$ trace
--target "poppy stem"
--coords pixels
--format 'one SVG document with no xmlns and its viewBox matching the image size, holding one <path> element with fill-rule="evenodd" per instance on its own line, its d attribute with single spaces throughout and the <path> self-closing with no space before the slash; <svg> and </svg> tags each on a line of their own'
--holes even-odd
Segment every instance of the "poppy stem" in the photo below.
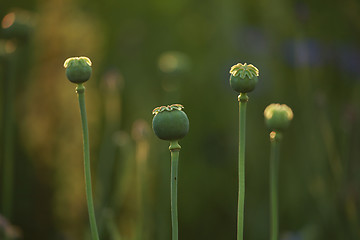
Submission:
<svg viewBox="0 0 360 240">
<path fill-rule="evenodd" d="M 271 148 L 270 159 L 270 165 L 269 169 L 270 171 L 269 175 L 270 179 L 270 220 L 271 225 L 270 230 L 270 239 L 273 240 L 278 240 L 278 175 L 279 163 L 280 141 L 281 137 L 280 133 L 276 133 L 274 131 L 270 133 Z"/>
<path fill-rule="evenodd" d="M 89 218 L 92 237 L 93 240 L 99 240 L 99 237 L 97 228 L 94 208 L 92 192 L 91 176 L 90 163 L 89 137 L 88 131 L 88 127 L 86 111 L 85 104 L 85 88 L 83 84 L 77 84 L 76 91 L 78 95 L 81 117 L 82 124 L 83 138 L 84 165 L 85 178 L 86 190 L 86 194 L 88 209 Z"/>
<path fill-rule="evenodd" d="M 239 180 L 238 187 L 238 216 L 237 223 L 238 221 L 237 228 L 237 240 L 243 240 L 244 224 L 244 216 L 245 194 L 245 148 L 246 114 L 246 110 L 248 99 L 247 93 L 241 93 L 238 97 L 239 105 L 239 148 L 238 171 L 238 182 Z"/>
<path fill-rule="evenodd" d="M 181 147 L 178 143 L 178 141 L 171 141 L 170 144 L 169 149 L 171 153 L 171 207 L 172 229 L 172 240 L 178 240 L 178 217 L 177 198 L 177 192 L 178 172 L 178 168 L 179 154 Z"/>
</svg>

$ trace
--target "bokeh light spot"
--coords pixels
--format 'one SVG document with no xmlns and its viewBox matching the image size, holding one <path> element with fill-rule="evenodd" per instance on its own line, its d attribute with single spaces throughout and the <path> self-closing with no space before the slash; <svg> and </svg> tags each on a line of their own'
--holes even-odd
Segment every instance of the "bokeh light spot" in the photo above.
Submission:
<svg viewBox="0 0 360 240">
<path fill-rule="evenodd" d="M 12 12 L 10 13 L 9 13 L 6 15 L 5 16 L 3 19 L 1 24 L 3 29 L 6 29 L 13 25 L 13 24 L 15 21 L 15 14 L 16 13 Z"/>
<path fill-rule="evenodd" d="M 13 53 L 16 49 L 16 46 L 14 42 L 10 41 L 6 41 L 5 46 L 5 53 L 9 54 Z"/>
</svg>

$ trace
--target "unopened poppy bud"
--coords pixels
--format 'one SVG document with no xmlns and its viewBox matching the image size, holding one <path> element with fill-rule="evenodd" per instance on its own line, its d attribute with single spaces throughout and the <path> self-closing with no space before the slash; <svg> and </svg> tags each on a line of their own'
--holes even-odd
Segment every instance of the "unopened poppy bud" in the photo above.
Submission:
<svg viewBox="0 0 360 240">
<path fill-rule="evenodd" d="M 166 106 L 161 106 L 154 109 L 152 113 L 155 115 L 152 122 L 154 132 L 156 136 L 163 140 L 173 141 L 175 140 L 179 140 L 186 136 L 189 130 L 189 120 L 185 112 L 183 110 L 183 106 L 179 104 L 173 104 Z"/>
<path fill-rule="evenodd" d="M 64 66 L 66 69 L 66 75 L 69 80 L 74 83 L 80 84 L 85 82 L 90 78 L 92 71 L 91 64 L 92 66 L 92 64 L 89 58 L 85 57 L 71 57 L 73 58 L 69 58 L 64 62 Z"/>
</svg>

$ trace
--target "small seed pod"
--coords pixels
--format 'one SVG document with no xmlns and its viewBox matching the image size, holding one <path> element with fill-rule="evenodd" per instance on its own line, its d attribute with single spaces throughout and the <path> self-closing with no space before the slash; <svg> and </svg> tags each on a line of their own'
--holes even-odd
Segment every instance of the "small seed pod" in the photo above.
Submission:
<svg viewBox="0 0 360 240">
<path fill-rule="evenodd" d="M 89 58 L 85 57 L 71 57 L 73 58 L 69 58 L 64 62 L 64 66 L 66 69 L 66 75 L 69 80 L 74 83 L 80 84 L 85 82 L 90 78 L 92 71 L 91 64 L 92 66 L 92 64 Z"/>
<path fill-rule="evenodd" d="M 251 64 L 243 64 L 239 63 L 231 67 L 230 74 L 231 74 L 230 79 L 230 85 L 233 89 L 234 90 L 239 93 L 247 93 L 253 91 L 258 81 L 259 71 L 256 67 Z"/>
<path fill-rule="evenodd" d="M 174 105 L 162 106 L 158 107 L 154 109 L 152 113 L 155 115 L 152 122 L 154 132 L 159 139 L 171 141 L 179 140 L 186 136 L 189 130 L 189 121 L 187 116 L 183 110 L 182 112 L 183 106 L 179 104 L 172 104 Z"/>
<path fill-rule="evenodd" d="M 269 104 L 271 105 L 267 106 L 264 112 L 265 119 L 265 123 L 268 128 L 273 131 L 281 131 L 279 132 L 286 130 L 290 123 L 293 117 L 293 113 L 291 109 L 291 108 L 284 104 Z"/>
</svg>

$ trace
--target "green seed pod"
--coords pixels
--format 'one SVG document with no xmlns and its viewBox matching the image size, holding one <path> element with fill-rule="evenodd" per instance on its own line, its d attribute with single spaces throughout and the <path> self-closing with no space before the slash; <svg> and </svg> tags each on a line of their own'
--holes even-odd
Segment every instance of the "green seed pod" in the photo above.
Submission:
<svg viewBox="0 0 360 240">
<path fill-rule="evenodd" d="M 239 63 L 231 67 L 230 74 L 231 74 L 230 79 L 230 85 L 233 89 L 234 90 L 239 93 L 247 93 L 253 91 L 258 81 L 259 71 L 256 67 L 251 64 L 243 64 Z"/>
<path fill-rule="evenodd" d="M 286 130 L 290 123 L 293 118 L 293 113 L 291 109 L 291 108 L 284 104 L 269 104 L 271 105 L 267 106 L 264 112 L 265 119 L 265 123 L 268 128 L 273 131 L 281 131 L 279 132 Z"/>
<path fill-rule="evenodd" d="M 92 71 L 91 64 L 92 66 L 92 64 L 89 58 L 85 57 L 71 57 L 73 58 L 69 58 L 64 62 L 64 66 L 66 69 L 66 75 L 69 80 L 74 83 L 80 84 L 85 82 L 90 78 Z"/>
<path fill-rule="evenodd" d="M 152 113 L 155 115 L 152 122 L 154 132 L 156 136 L 163 140 L 173 141 L 175 140 L 179 140 L 186 136 L 189 130 L 189 121 L 187 115 L 182 110 L 183 106 L 179 104 L 174 104 L 167 106 L 163 106 L 155 108 Z"/>
</svg>

